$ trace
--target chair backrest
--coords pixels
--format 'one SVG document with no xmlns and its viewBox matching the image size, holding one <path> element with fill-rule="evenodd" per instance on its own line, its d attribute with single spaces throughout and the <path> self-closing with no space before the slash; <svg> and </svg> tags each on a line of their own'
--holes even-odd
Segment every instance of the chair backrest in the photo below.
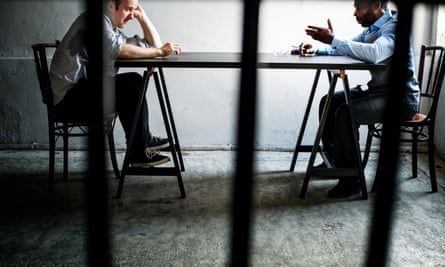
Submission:
<svg viewBox="0 0 445 267">
<path fill-rule="evenodd" d="M 42 101 L 49 107 L 53 107 L 53 95 L 51 87 L 50 77 L 49 73 L 47 53 L 49 49 L 53 49 L 57 47 L 58 42 L 54 43 L 43 43 L 33 44 L 32 47 L 34 55 L 34 59 L 36 67 L 36 71 L 39 82 L 41 92 L 42 96 Z"/>
<path fill-rule="evenodd" d="M 440 46 L 429 46 L 421 45 L 421 51 L 419 65 L 418 78 L 420 87 L 421 107 L 421 112 L 426 114 L 428 119 L 434 119 L 436 112 L 440 93 L 443 82 L 445 71 L 445 48 Z"/>
</svg>

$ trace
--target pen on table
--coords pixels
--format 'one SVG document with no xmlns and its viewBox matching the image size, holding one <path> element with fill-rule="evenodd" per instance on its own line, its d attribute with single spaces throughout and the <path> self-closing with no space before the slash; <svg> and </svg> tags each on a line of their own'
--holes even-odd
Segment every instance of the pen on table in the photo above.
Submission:
<svg viewBox="0 0 445 267">
<path fill-rule="evenodd" d="M 293 48 L 297 48 L 295 49 L 297 50 L 291 51 L 291 54 L 295 54 L 304 55 L 303 48 L 304 43 L 302 41 L 299 46 L 295 45 L 290 46 Z"/>
<path fill-rule="evenodd" d="M 299 55 L 302 56 L 304 55 L 304 44 L 302 41 L 299 46 Z"/>
</svg>

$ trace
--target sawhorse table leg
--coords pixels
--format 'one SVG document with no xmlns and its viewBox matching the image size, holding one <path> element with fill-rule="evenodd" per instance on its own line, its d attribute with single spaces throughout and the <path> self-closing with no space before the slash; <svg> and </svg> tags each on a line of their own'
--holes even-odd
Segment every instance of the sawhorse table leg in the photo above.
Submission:
<svg viewBox="0 0 445 267">
<path fill-rule="evenodd" d="M 116 198 L 119 199 L 122 194 L 124 182 L 126 175 L 148 175 L 171 176 L 176 176 L 178 181 L 179 190 L 182 198 L 186 197 L 181 171 L 185 170 L 175 125 L 174 122 L 172 111 L 162 70 L 159 67 L 159 70 L 152 73 L 144 71 L 142 89 L 141 87 L 139 99 L 137 106 L 137 111 L 133 123 L 132 129 L 129 137 L 127 150 L 124 160 L 119 182 Z M 134 167 L 130 167 L 129 156 L 131 153 L 131 145 L 133 142 L 136 126 L 142 103 L 147 91 L 149 81 L 151 73 L 154 77 L 156 89 L 164 123 L 170 145 L 170 151 L 172 155 L 174 166 L 172 167 L 152 167 L 148 168 Z"/>
<path fill-rule="evenodd" d="M 351 103 L 351 95 L 348 80 L 344 70 L 334 74 L 333 76 L 329 74 L 330 84 L 328 94 L 314 142 L 313 146 L 305 146 L 301 145 L 302 140 L 308 117 L 312 104 L 314 95 L 317 85 L 318 79 L 320 75 L 320 70 L 317 70 L 310 96 L 298 138 L 291 165 L 291 171 L 294 170 L 296 159 L 297 161 L 298 152 L 311 152 L 310 157 L 300 193 L 300 198 L 305 198 L 309 182 L 311 176 L 347 177 L 359 177 L 362 191 L 362 198 L 367 199 L 368 197 L 363 167 L 361 159 L 360 149 L 357 136 L 357 132 L 353 130 L 353 135 L 356 141 L 355 144 L 355 152 L 358 160 L 358 164 L 357 168 L 331 168 L 329 162 L 327 162 L 328 168 L 314 168 L 315 157 L 317 153 L 323 153 L 320 144 L 321 138 L 327 118 L 328 113 L 337 83 L 337 79 L 342 79 L 345 92 L 345 101 L 348 107 L 351 118 L 351 127 L 355 130 L 356 123 L 354 114 Z"/>
</svg>

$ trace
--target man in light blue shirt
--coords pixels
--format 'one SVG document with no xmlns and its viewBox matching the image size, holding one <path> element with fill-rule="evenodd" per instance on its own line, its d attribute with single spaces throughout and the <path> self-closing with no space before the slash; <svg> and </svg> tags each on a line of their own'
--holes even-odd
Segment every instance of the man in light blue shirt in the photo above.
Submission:
<svg viewBox="0 0 445 267">
<path fill-rule="evenodd" d="M 156 29 L 137 0 L 108 0 L 104 17 L 104 34 L 103 38 L 104 54 L 104 71 L 106 75 L 114 77 L 115 85 L 115 109 L 125 132 L 125 136 L 129 137 L 136 111 L 135 107 L 139 99 L 139 93 L 142 83 L 142 76 L 137 73 L 117 73 L 113 63 L 119 58 L 141 58 L 162 57 L 181 52 L 180 44 L 168 42 L 163 45 Z M 52 61 L 50 73 L 56 113 L 69 114 L 76 116 L 89 117 L 95 104 L 91 99 L 92 91 L 96 89 L 89 81 L 87 75 L 88 59 L 88 52 L 86 48 L 86 13 L 83 13 L 75 20 L 57 48 Z M 168 139 L 152 135 L 149 128 L 147 101 L 144 97 L 137 124 L 130 159 L 131 166 L 144 167 L 150 167 L 167 162 L 170 158 L 159 153 L 160 149 L 169 147 Z M 137 19 L 144 34 L 143 38 L 136 36 L 132 37 L 128 36 L 121 30 L 133 18 Z"/>
<path fill-rule="evenodd" d="M 394 52 L 395 44 L 395 32 L 397 24 L 397 12 L 386 9 L 387 1 L 373 0 L 354 0 L 355 9 L 354 14 L 358 23 L 366 29 L 354 38 L 349 40 L 341 40 L 334 35 L 332 25 L 328 19 L 328 28 L 313 26 L 307 26 L 306 33 L 314 39 L 330 46 L 323 49 L 316 49 L 310 44 L 302 45 L 303 53 L 316 53 L 322 55 L 337 55 L 348 56 L 372 63 L 384 63 L 388 66 L 383 70 L 371 70 L 371 79 L 366 86 L 360 85 L 350 90 L 353 101 L 352 106 L 357 124 L 372 124 L 383 121 L 390 91 L 397 88 L 390 88 L 389 81 L 391 58 Z M 336 167 L 343 168 L 356 167 L 359 160 L 356 156 L 353 134 L 357 129 L 351 129 L 350 118 L 343 91 L 337 91 L 332 100 L 322 138 L 324 149 L 330 159 Z M 415 76 L 413 51 L 411 46 L 408 66 L 409 76 L 404 89 L 404 96 L 401 113 L 401 118 L 405 120 L 411 120 L 418 110 L 419 100 L 419 89 L 417 80 Z M 327 192 L 330 197 L 344 198 L 360 192 L 361 188 L 358 177 L 345 177 L 339 179 L 339 183 L 332 189 Z M 326 97 L 325 95 L 320 102 L 320 115 L 325 105 Z"/>
</svg>

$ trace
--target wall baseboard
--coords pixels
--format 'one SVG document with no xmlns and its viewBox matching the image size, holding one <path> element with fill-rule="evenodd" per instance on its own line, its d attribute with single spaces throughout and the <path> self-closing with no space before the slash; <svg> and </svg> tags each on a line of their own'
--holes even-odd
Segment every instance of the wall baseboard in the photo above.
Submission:
<svg viewBox="0 0 445 267">
<path fill-rule="evenodd" d="M 225 145 L 203 146 L 197 146 L 183 146 L 180 148 L 184 151 L 236 151 L 238 146 L 232 145 Z M 34 143 L 32 144 L 0 144 L 0 150 L 48 150 L 49 146 L 46 144 L 42 144 Z M 255 147 L 255 151 L 287 152 L 293 152 L 294 147 L 284 147 L 262 146 L 260 147 Z M 85 145 L 71 144 L 68 150 L 81 151 L 85 151 L 89 148 Z M 403 145 L 399 147 L 401 153 L 407 153 L 411 152 L 411 147 L 407 145 Z M 418 150 L 421 153 L 427 153 L 427 145 L 419 145 Z M 116 146 L 116 151 L 121 152 L 125 151 L 126 147 L 121 145 L 122 146 Z M 378 152 L 380 146 L 376 145 L 371 147 L 371 152 Z M 62 146 L 56 146 L 56 150 L 58 151 L 62 150 Z M 364 151 L 364 147 L 361 147 L 361 151 Z"/>
</svg>

